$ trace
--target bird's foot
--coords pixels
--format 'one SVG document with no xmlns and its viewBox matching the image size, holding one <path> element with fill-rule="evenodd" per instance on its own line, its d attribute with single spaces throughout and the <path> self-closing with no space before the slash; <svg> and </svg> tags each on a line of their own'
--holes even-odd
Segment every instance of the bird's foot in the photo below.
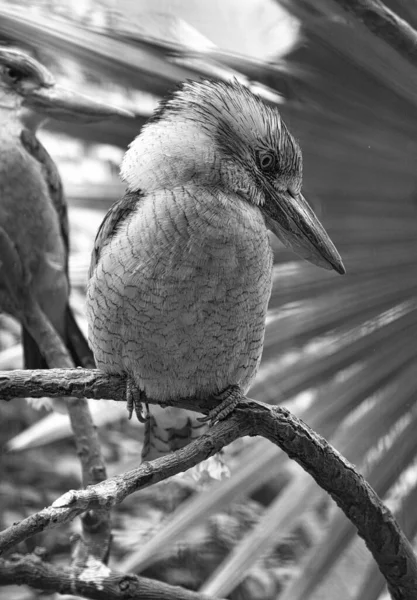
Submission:
<svg viewBox="0 0 417 600">
<path fill-rule="evenodd" d="M 131 377 L 128 377 L 126 384 L 126 396 L 128 415 L 129 420 L 131 419 L 134 409 L 137 418 L 141 423 L 145 423 L 147 419 L 148 413 L 144 414 L 143 403 L 147 397 L 143 391 L 139 389 L 134 381 Z M 147 409 L 149 408 L 145 401 Z"/>
<path fill-rule="evenodd" d="M 241 389 L 238 385 L 231 385 L 219 394 L 214 397 L 220 401 L 219 405 L 212 409 L 207 416 L 196 419 L 201 422 L 208 422 L 212 425 L 224 419 L 231 414 L 236 407 L 243 396 Z"/>
</svg>

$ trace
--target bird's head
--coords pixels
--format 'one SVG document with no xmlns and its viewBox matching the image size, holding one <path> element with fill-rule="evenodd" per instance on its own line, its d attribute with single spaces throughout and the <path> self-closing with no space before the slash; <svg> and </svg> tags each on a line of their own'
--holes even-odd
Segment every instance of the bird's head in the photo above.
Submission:
<svg viewBox="0 0 417 600">
<path fill-rule="evenodd" d="M 319 266 L 345 273 L 342 261 L 335 247 L 301 192 L 302 182 L 302 154 L 298 144 L 289 132 L 276 107 L 269 106 L 238 82 L 229 83 L 205 81 L 184 83 L 179 89 L 161 103 L 154 115 L 131 145 L 124 158 L 121 174 L 131 191 L 141 190 L 145 192 L 183 185 L 190 181 L 240 196 L 243 201 L 256 205 L 264 216 L 267 227 L 287 246 L 307 260 Z"/>
<path fill-rule="evenodd" d="M 92 122 L 120 116 L 133 116 L 128 111 L 97 101 L 78 93 L 57 85 L 51 73 L 39 62 L 20 50 L 3 47 L 0 47 L 0 109 L 32 113 L 31 121 L 37 125 L 42 121 L 51 117 L 59 120 L 70 121 Z M 26 113 L 25 118 L 30 119 Z"/>
</svg>

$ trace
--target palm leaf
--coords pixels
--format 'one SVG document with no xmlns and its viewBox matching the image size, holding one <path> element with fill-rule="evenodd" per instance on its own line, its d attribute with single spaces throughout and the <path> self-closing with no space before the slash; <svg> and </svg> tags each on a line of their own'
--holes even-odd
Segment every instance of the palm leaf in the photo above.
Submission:
<svg viewBox="0 0 417 600">
<path fill-rule="evenodd" d="M 163 43 L 160 39 L 150 38 L 144 33 L 126 37 L 125 32 L 107 28 L 99 30 L 88 29 L 76 23 L 41 14 L 27 14 L 25 10 L 1 6 L 0 11 L 0 39 L 26 47 L 41 55 L 44 60 L 55 61 L 56 52 L 61 58 L 76 62 L 88 79 L 99 79 L 103 87 L 118 88 L 119 103 L 123 101 L 127 88 L 160 97 L 165 94 L 180 81 L 202 77 L 209 77 L 229 80 L 236 77 L 250 86 L 252 81 L 246 77 L 245 72 L 254 73 L 253 60 L 245 57 L 225 52 L 195 51 L 186 44 L 173 41 Z M 132 120 L 121 120 L 116 124 L 104 123 L 94 126 L 75 127 L 53 122 L 48 125 L 53 129 L 91 141 L 118 144 L 124 147 L 132 140 Z M 264 71 L 263 78 L 268 79 L 272 70 L 278 80 L 285 67 L 276 65 L 272 67 L 258 60 L 258 80 L 255 90 L 270 101 L 281 102 L 283 97 L 270 87 L 262 83 L 262 66 Z M 150 114 L 147 109 L 142 111 L 136 97 L 135 105 L 132 99 L 125 106 L 137 114 L 136 127 L 137 132 Z"/>
<path fill-rule="evenodd" d="M 276 264 L 262 367 L 250 395 L 266 402 L 286 404 L 359 466 L 381 495 L 388 498 L 412 462 L 415 449 L 415 420 L 417 304 L 416 258 L 417 254 L 417 192 L 415 172 L 416 126 L 414 117 L 417 99 L 414 67 L 330 0 L 301 0 L 285 4 L 300 22 L 303 34 L 288 61 L 256 60 L 215 47 L 197 49 L 180 41 L 121 26 L 99 30 L 0 8 L 0 34 L 12 42 L 20 41 L 48 55 L 58 52 L 74 61 L 84 73 L 95 73 L 103 90 L 110 81 L 120 89 L 132 88 L 159 96 L 181 78 L 205 76 L 229 77 L 237 73 L 251 85 L 262 84 L 263 93 L 277 103 L 286 98 L 281 111 L 300 141 L 304 154 L 306 193 L 342 254 L 349 273 L 342 279 L 300 261 L 273 240 Z M 146 570 L 155 567 L 169 579 L 175 570 L 163 571 L 164 561 L 179 542 L 196 553 L 190 535 L 196 522 L 207 533 L 212 514 L 232 511 L 235 504 L 268 489 L 272 497 L 259 506 L 259 522 L 242 535 L 239 544 L 215 558 L 206 556 L 206 570 L 199 566 L 199 584 L 209 591 L 244 595 L 245 577 L 273 572 L 282 566 L 274 552 L 284 537 L 300 528 L 308 529 L 307 520 L 319 523 L 318 508 L 324 503 L 321 491 L 264 440 L 249 440 L 236 460 L 231 479 L 191 495 L 170 517 L 165 517 L 153 538 L 138 551 L 128 552 L 120 565 L 123 569 Z M 287 575 L 292 581 L 281 598 L 302 598 L 319 589 L 323 598 L 331 597 L 330 578 L 345 577 L 355 534 L 348 521 L 333 508 L 323 526 L 319 526 Z M 74 203 L 104 210 L 119 192 L 119 188 L 71 186 L 67 188 Z M 83 139 L 106 141 L 125 146 L 133 138 L 132 125 L 122 123 L 115 129 L 106 124 L 102 129 L 72 130 Z M 355 593 L 358 600 L 377 598 L 384 586 L 372 563 L 362 562 Z M 417 518 L 414 509 L 416 485 L 407 487 L 395 512 L 410 537 L 416 534 Z M 72 275 L 82 288 L 89 257 L 81 253 L 72 262 Z M 392 1 L 416 25 L 417 11 L 410 5 Z M 277 576 L 270 597 L 277 597 L 285 582 Z M 143 123 L 147 112 L 138 110 L 137 127 Z"/>
</svg>

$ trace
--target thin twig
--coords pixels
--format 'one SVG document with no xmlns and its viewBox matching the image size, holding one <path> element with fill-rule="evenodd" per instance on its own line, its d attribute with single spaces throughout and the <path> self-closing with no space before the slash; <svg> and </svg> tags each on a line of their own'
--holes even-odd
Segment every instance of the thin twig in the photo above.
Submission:
<svg viewBox="0 0 417 600">
<path fill-rule="evenodd" d="M 102 457 L 98 433 L 91 416 L 87 401 L 84 396 L 65 393 L 67 409 L 75 440 L 77 453 L 81 464 L 83 487 L 105 481 L 107 475 L 104 461 Z M 72 369 L 74 364 L 63 342 L 33 297 L 27 297 L 24 304 L 24 323 L 46 358 L 49 365 L 57 367 Z M 82 517 L 82 535 L 73 553 L 73 563 L 82 564 L 90 555 L 105 561 L 108 556 L 111 540 L 111 520 L 109 511 L 97 510 L 89 512 Z M 27 397 L 25 392 L 21 395 Z M 46 370 L 41 372 L 48 373 Z"/>
<path fill-rule="evenodd" d="M 103 482 L 80 490 L 70 490 L 60 497 L 50 506 L 13 525 L 0 533 L 0 554 L 4 553 L 18 543 L 37 533 L 71 521 L 77 516 L 88 510 L 109 510 L 131 494 L 190 468 L 216 453 L 234 440 L 243 435 L 249 434 L 250 429 L 249 425 L 236 427 L 236 415 L 230 419 L 217 424 L 197 440 L 178 451 L 152 461 L 143 463 L 137 468 L 120 475 L 110 478 Z"/>
<path fill-rule="evenodd" d="M 385 507 L 374 491 L 353 466 L 320 436 L 286 410 L 245 398 L 227 420 L 217 424 L 207 433 L 175 453 L 142 465 L 136 469 L 83 490 L 67 492 L 50 507 L 7 529 L 0 536 L 0 553 L 35 533 L 73 519 L 76 515 L 93 508 L 107 509 L 123 500 L 127 495 L 184 470 L 211 456 L 224 446 L 244 435 L 261 435 L 277 445 L 296 461 L 328 492 L 357 528 L 359 534 L 365 540 L 387 582 L 394 600 L 414 600 L 417 596 L 417 561 L 411 546 L 389 510 Z M 26 371 L 0 372 L 0 397 L 10 400 L 15 395 L 53 396 L 69 394 L 96 398 L 111 397 L 118 400 L 125 399 L 125 381 L 122 377 L 105 375 L 95 370 L 55 370 L 51 371 Z M 173 400 L 164 404 L 206 412 L 215 402 L 214 398 L 203 401 L 190 398 Z M 158 404 L 149 397 L 148 402 Z"/>
<path fill-rule="evenodd" d="M 96 600 L 210 600 L 209 596 L 191 591 L 178 586 L 174 586 L 158 581 L 130 574 L 123 574 L 112 571 L 100 562 L 92 559 L 85 566 L 66 568 L 44 562 L 40 557 L 33 554 L 26 556 L 13 555 L 9 560 L 0 559 L 0 586 L 15 584 L 26 585 L 49 592 L 57 592 L 61 594 L 81 595 L 86 598 Z"/>
<path fill-rule="evenodd" d="M 88 404 L 84 397 L 77 394 L 72 397 L 71 393 L 62 394 L 67 397 L 67 406 L 77 448 L 77 453 L 80 459 L 83 485 L 85 486 L 103 481 L 106 477 L 106 471 L 104 461 L 101 455 L 101 450 L 97 432 L 92 419 Z M 25 312 L 29 318 L 31 326 L 28 330 L 34 338 L 46 359 L 49 366 L 61 369 L 73 369 L 74 364 L 63 342 L 35 300 Z"/>
</svg>

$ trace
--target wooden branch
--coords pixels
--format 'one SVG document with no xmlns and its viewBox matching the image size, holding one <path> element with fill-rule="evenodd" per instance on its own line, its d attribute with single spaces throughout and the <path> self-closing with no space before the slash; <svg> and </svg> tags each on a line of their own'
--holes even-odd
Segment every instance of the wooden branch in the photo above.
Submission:
<svg viewBox="0 0 417 600">
<path fill-rule="evenodd" d="M 92 369 L 61 369 L 57 368 L 45 370 L 24 370 L 0 371 L 0 399 L 10 401 L 17 397 L 28 397 L 37 398 L 46 396 L 53 397 L 71 396 L 98 399 L 111 399 L 119 401 L 126 401 L 126 381 L 124 377 L 114 376 L 110 377 L 101 371 Z"/>
<path fill-rule="evenodd" d="M 130 574 L 123 574 L 112 571 L 101 563 L 92 559 L 83 567 L 74 566 L 70 568 L 61 567 L 44 562 L 39 556 L 34 554 L 26 556 L 13 555 L 9 560 L 0 559 L 0 585 L 28 585 L 36 589 L 41 589 L 47 592 L 57 592 L 61 594 L 79 595 L 94 600 L 210 600 L 209 596 L 191 591 L 178 586 L 174 586 L 158 581 Z"/>
<path fill-rule="evenodd" d="M 101 451 L 98 433 L 91 416 L 87 401 L 83 395 L 78 394 L 74 396 L 66 392 L 57 396 L 67 396 L 66 404 L 81 466 L 83 487 L 98 483 L 106 479 L 106 470 Z M 25 297 L 24 307 L 22 320 L 46 358 L 49 365 L 71 369 L 74 365 L 72 360 L 63 342 L 33 297 Z M 111 538 L 111 525 L 110 512 L 101 509 L 88 512 L 82 516 L 82 534 L 73 552 L 73 563 L 80 565 L 87 561 L 90 555 L 106 562 L 110 550 Z M 29 396 L 24 391 L 22 396 Z M 25 289 L 22 293 L 27 295 Z M 49 373 L 45 369 L 43 373 Z"/>
<path fill-rule="evenodd" d="M 350 463 L 346 460 L 321 437 L 284 409 L 245 398 L 228 419 L 215 425 L 205 434 L 177 452 L 142 465 L 136 469 L 83 490 L 68 492 L 56 500 L 53 505 L 5 530 L 0 536 L 0 553 L 37 532 L 71 520 L 88 509 L 107 509 L 123 500 L 127 495 L 189 468 L 212 455 L 237 438 L 246 435 L 261 435 L 280 447 L 310 473 L 319 485 L 328 492 L 353 523 L 367 544 L 388 584 L 392 597 L 396 600 L 414 600 L 417 596 L 417 561 L 411 546 L 392 515 L 369 485 Z M 125 380 L 121 377 L 105 375 L 97 370 L 0 371 L 0 397 L 9 400 L 15 395 L 52 396 L 70 394 L 98 398 L 108 397 L 119 400 L 125 400 Z M 201 402 L 189 398 L 167 402 L 166 405 L 198 410 L 205 412 L 215 404 L 214 398 Z M 148 403 L 158 403 L 149 398 Z"/>
<path fill-rule="evenodd" d="M 97 430 L 94 424 L 86 398 L 69 397 L 67 401 L 68 412 L 76 444 L 77 453 L 82 467 L 82 482 L 85 487 L 105 480 L 107 475 L 105 466 L 101 451 Z M 82 517 L 82 536 L 73 553 L 73 563 L 81 565 L 88 561 L 88 557 L 92 556 L 106 562 L 109 554 L 111 541 L 111 518 L 108 510 L 96 509 L 86 513 Z"/>
<path fill-rule="evenodd" d="M 0 555 L 27 538 L 46 529 L 53 528 L 70 521 L 87 510 L 98 509 L 110 510 L 114 506 L 120 503 L 129 495 L 139 490 L 150 486 L 169 477 L 189 469 L 214 454 L 239 437 L 249 434 L 251 429 L 248 424 L 242 426 L 237 415 L 233 415 L 229 420 L 217 424 L 204 435 L 178 451 L 152 461 L 143 463 L 137 468 L 120 475 L 110 478 L 105 481 L 85 489 L 68 491 L 60 497 L 49 507 L 13 525 L 0 533 Z"/>
<path fill-rule="evenodd" d="M 335 0 L 335 2 L 345 10 L 353 15 L 359 20 L 373 33 L 386 42 L 402 56 L 417 66 L 417 31 L 379 0 Z"/>
</svg>

